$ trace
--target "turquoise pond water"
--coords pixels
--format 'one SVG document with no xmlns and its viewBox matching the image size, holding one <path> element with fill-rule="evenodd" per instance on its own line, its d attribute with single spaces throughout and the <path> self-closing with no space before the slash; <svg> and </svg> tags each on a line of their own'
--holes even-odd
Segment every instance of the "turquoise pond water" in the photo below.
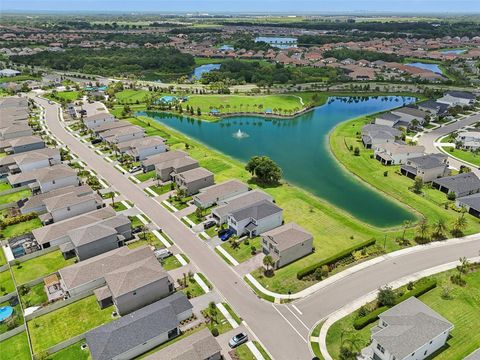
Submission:
<svg viewBox="0 0 480 360">
<path fill-rule="evenodd" d="M 197 79 L 197 80 L 201 78 L 204 73 L 207 73 L 213 70 L 215 70 L 220 69 L 221 65 L 222 64 L 205 64 L 195 68 L 193 72 L 192 77 L 193 78 Z"/>
<path fill-rule="evenodd" d="M 412 62 L 414 63 L 409 63 L 405 64 L 407 65 L 418 68 L 432 71 L 433 72 L 439 74 L 443 74 L 443 72 L 439 66 L 438 64 L 428 63 L 416 62 Z"/>
<path fill-rule="evenodd" d="M 452 49 L 448 50 L 445 50 L 441 51 L 441 54 L 447 54 L 445 55 L 452 54 L 461 54 L 467 51 L 466 49 Z"/>
<path fill-rule="evenodd" d="M 383 227 L 401 224 L 405 220 L 415 218 L 412 214 L 400 206 L 364 184 L 342 168 L 330 152 L 328 142 L 328 134 L 338 124 L 355 117 L 387 110 L 414 102 L 416 98 L 395 96 L 388 97 L 342 98 L 331 98 L 328 103 L 293 119 L 274 120 L 255 116 L 240 116 L 224 119 L 217 122 L 208 122 L 156 112 L 139 113 L 139 115 L 146 115 L 211 147 L 244 162 L 254 155 L 267 155 L 280 165 L 286 180 L 303 188 L 345 210 L 361 220 L 377 226 Z M 246 136 L 237 137 L 239 131 Z"/>
</svg>

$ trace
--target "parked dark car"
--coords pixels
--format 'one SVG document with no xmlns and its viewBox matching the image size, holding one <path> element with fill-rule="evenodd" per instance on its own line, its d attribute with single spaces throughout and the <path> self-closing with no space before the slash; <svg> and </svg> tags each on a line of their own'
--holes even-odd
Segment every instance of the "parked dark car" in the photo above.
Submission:
<svg viewBox="0 0 480 360">
<path fill-rule="evenodd" d="M 91 143 L 93 144 L 97 144 L 102 142 L 102 140 L 98 138 L 96 138 L 92 140 Z"/>
<path fill-rule="evenodd" d="M 219 237 L 222 241 L 226 241 L 227 240 L 236 233 L 235 232 L 233 229 L 227 229 L 223 232 L 219 232 Z"/>
<path fill-rule="evenodd" d="M 217 224 L 216 223 L 214 220 L 210 220 L 205 222 L 204 223 L 203 225 L 204 229 L 208 229 L 213 227 Z"/>
</svg>

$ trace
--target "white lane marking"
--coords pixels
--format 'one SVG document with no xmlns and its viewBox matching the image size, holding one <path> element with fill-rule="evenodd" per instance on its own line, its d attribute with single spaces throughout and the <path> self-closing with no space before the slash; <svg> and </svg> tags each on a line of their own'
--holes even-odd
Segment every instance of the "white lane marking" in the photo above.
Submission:
<svg viewBox="0 0 480 360">
<path fill-rule="evenodd" d="M 272 304 L 272 306 L 279 314 L 291 327 L 299 336 L 305 343 L 308 343 L 307 339 L 304 338 L 300 333 L 286 317 Z"/>
<path fill-rule="evenodd" d="M 294 316 L 309 332 L 310 328 L 290 309 L 288 305 L 285 305 L 285 306 L 292 315 L 294 315 Z"/>
<path fill-rule="evenodd" d="M 300 315 L 304 315 L 303 314 L 296 306 L 297 305 L 292 304 L 292 306 Z"/>
</svg>

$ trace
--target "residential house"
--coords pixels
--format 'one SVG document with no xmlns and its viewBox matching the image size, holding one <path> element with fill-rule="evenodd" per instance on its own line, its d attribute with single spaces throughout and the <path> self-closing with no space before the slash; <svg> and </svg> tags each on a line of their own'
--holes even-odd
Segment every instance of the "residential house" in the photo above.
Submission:
<svg viewBox="0 0 480 360">
<path fill-rule="evenodd" d="M 474 94 L 468 92 L 458 91 L 451 91 L 444 94 L 445 95 L 437 100 L 437 102 L 445 104 L 452 107 L 455 106 L 470 106 L 475 103 L 476 97 Z"/>
<path fill-rule="evenodd" d="M 32 136 L 33 134 L 32 128 L 27 124 L 22 122 L 23 123 L 14 123 L 8 126 L 4 127 L 0 129 L 0 140 L 5 140 L 18 138 L 28 136 Z"/>
<path fill-rule="evenodd" d="M 103 133 L 111 130 L 118 129 L 123 127 L 127 127 L 132 126 L 130 122 L 123 120 L 115 120 L 117 121 L 110 122 L 106 122 L 93 128 L 92 129 L 95 134 L 95 135 L 99 136 Z"/>
<path fill-rule="evenodd" d="M 0 151 L 9 154 L 15 154 L 41 149 L 45 147 L 45 143 L 40 137 L 36 136 L 26 136 L 22 137 L 0 141 Z"/>
<path fill-rule="evenodd" d="M 179 158 L 188 156 L 188 154 L 182 151 L 178 150 L 174 150 L 172 151 L 168 151 L 156 155 L 148 156 L 147 159 L 143 160 L 142 163 L 142 167 L 144 172 L 148 172 L 154 170 L 155 170 L 155 165 L 158 164 Z"/>
<path fill-rule="evenodd" d="M 130 220 L 124 215 L 116 215 L 116 216 L 101 220 L 97 222 L 83 226 L 67 232 L 67 241 L 59 246 L 65 258 L 76 256 L 78 260 L 82 261 L 118 248 L 123 246 L 126 241 L 132 238 L 132 230 Z"/>
<path fill-rule="evenodd" d="M 37 169 L 7 176 L 7 180 L 12 187 L 29 186 L 34 193 L 51 191 L 59 188 L 74 185 L 79 185 L 80 180 L 77 176 L 76 171 L 66 165 L 61 164 Z"/>
<path fill-rule="evenodd" d="M 219 202 L 217 207 L 212 210 L 212 217 L 220 224 L 226 223 L 228 214 L 244 208 L 249 207 L 264 200 L 267 200 L 273 202 L 273 198 L 269 195 L 262 191 L 258 190 L 253 190 Z"/>
<path fill-rule="evenodd" d="M 377 145 L 394 141 L 400 139 L 402 134 L 399 130 L 394 128 L 387 125 L 367 124 L 362 128 L 361 134 L 362 138 L 362 142 L 366 149 L 370 149 Z"/>
<path fill-rule="evenodd" d="M 456 138 L 456 142 L 460 144 L 462 149 L 474 151 L 478 149 L 480 146 L 480 132 L 478 131 L 461 131 L 463 132 L 459 132 Z"/>
<path fill-rule="evenodd" d="M 229 228 L 235 231 L 236 236 L 241 236 L 246 234 L 250 237 L 253 237 L 282 225 L 283 219 L 283 210 L 273 203 L 267 200 L 263 200 L 250 206 L 229 213 L 227 217 L 227 223 Z"/>
<path fill-rule="evenodd" d="M 177 293 L 142 308 L 126 316 L 120 318 L 102 326 L 96 328 L 86 333 L 86 340 L 93 360 L 113 360 L 111 359 L 123 360 L 132 359 L 180 335 L 179 324 L 183 321 L 191 317 L 193 306 L 182 292 Z"/>
<path fill-rule="evenodd" d="M 17 76 L 21 74 L 21 72 L 16 70 L 6 68 L 1 70 L 0 71 L 0 77 L 12 77 Z"/>
<path fill-rule="evenodd" d="M 168 181 L 174 178 L 176 174 L 184 172 L 195 169 L 199 167 L 199 163 L 194 159 L 188 156 L 175 157 L 176 158 L 159 163 L 155 164 L 155 169 L 157 177 L 163 181 Z"/>
<path fill-rule="evenodd" d="M 56 197 L 65 194 L 71 194 L 71 196 L 82 197 L 80 196 L 95 194 L 91 187 L 87 185 L 83 185 L 79 186 L 69 186 L 50 191 L 50 192 L 38 194 L 30 197 L 28 200 L 19 204 L 19 207 L 22 214 L 27 214 L 32 212 L 43 213 L 47 211 L 47 208 L 45 203 L 48 199 Z"/>
<path fill-rule="evenodd" d="M 401 117 L 395 125 L 397 127 L 414 128 L 420 126 L 425 122 L 425 118 L 427 117 L 428 113 L 416 108 L 407 106 L 391 111 L 392 114 Z"/>
<path fill-rule="evenodd" d="M 220 184 L 215 185 L 202 189 L 199 194 L 193 196 L 193 200 L 195 205 L 199 208 L 205 209 L 219 203 L 219 202 L 238 195 L 245 193 L 249 191 L 249 187 L 245 184 L 237 180 L 230 180 L 224 182 Z"/>
<path fill-rule="evenodd" d="M 457 198 L 466 196 L 474 194 L 480 192 L 480 179 L 472 172 L 467 173 L 461 173 L 456 175 L 433 180 L 432 185 L 435 188 L 447 194 L 451 192 L 454 193 Z"/>
<path fill-rule="evenodd" d="M 419 177 L 425 182 L 430 182 L 435 179 L 444 177 L 450 174 L 448 167 L 448 156 L 441 154 L 429 154 L 418 157 L 407 159 L 406 163 L 401 166 L 400 170 L 402 174 L 412 179 Z"/>
<path fill-rule="evenodd" d="M 142 161 L 151 156 L 161 153 L 165 152 L 167 148 L 164 139 L 158 136 L 150 136 L 141 138 L 128 141 L 122 142 L 118 145 L 119 151 L 128 155 L 132 157 L 136 161 Z"/>
<path fill-rule="evenodd" d="M 266 232 L 262 233 L 262 249 L 264 254 L 272 256 L 274 263 L 274 268 L 280 268 L 313 252 L 313 236 L 308 232 L 295 223 L 288 223 Z"/>
<path fill-rule="evenodd" d="M 480 193 L 476 193 L 474 194 L 465 196 L 457 198 L 456 201 L 456 206 L 461 208 L 462 207 L 470 214 L 477 217 L 480 217 Z"/>
<path fill-rule="evenodd" d="M 54 246 L 60 245 L 70 241 L 68 234 L 68 231 L 73 231 L 86 225 L 95 223 L 104 219 L 113 218 L 116 214 L 114 209 L 110 207 L 106 207 L 98 210 L 81 215 L 46 226 L 32 230 L 33 239 L 44 249 Z"/>
<path fill-rule="evenodd" d="M 181 189 L 185 191 L 186 196 L 197 194 L 200 190 L 206 187 L 210 186 L 214 184 L 214 174 L 211 172 L 201 167 L 199 167 L 183 172 L 175 174 L 174 179 L 177 186 Z"/>
<path fill-rule="evenodd" d="M 144 137 L 145 135 L 144 129 L 140 127 L 135 125 L 130 125 L 132 126 L 127 126 L 113 129 L 100 133 L 100 138 L 105 141 L 111 144 L 118 144 L 127 141 Z"/>
<path fill-rule="evenodd" d="M 5 108 L 0 108 L 0 123 L 2 127 L 10 126 L 14 124 L 23 124 L 28 125 L 29 116 L 29 112 L 28 107 L 7 107 Z"/>
<path fill-rule="evenodd" d="M 374 153 L 375 158 L 379 161 L 384 165 L 394 165 L 405 164 L 409 158 L 410 159 L 424 155 L 425 149 L 423 146 L 416 146 L 400 144 L 395 142 L 389 142 L 391 143 L 386 143 L 375 146 Z"/>
<path fill-rule="evenodd" d="M 47 211 L 39 216 L 39 217 L 43 225 L 47 225 L 56 222 L 71 218 L 85 213 L 99 209 L 104 206 L 102 198 L 98 194 L 94 193 L 78 195 L 74 191 L 67 193 L 46 198 L 43 202 Z"/>
<path fill-rule="evenodd" d="M 399 121 L 400 121 L 401 117 L 397 115 L 395 115 L 391 113 L 385 113 L 378 115 L 375 119 L 375 124 L 379 125 L 383 125 L 387 126 L 392 127 L 396 126 Z"/>
<path fill-rule="evenodd" d="M 115 117 L 111 114 L 107 112 L 101 112 L 94 115 L 89 116 L 83 119 L 83 122 L 85 126 L 89 129 L 93 129 L 98 128 L 98 127 L 107 123 L 112 123 L 115 121 Z"/>
<path fill-rule="evenodd" d="M 442 116 L 446 114 L 448 110 L 448 104 L 438 102 L 434 100 L 428 100 L 426 101 L 418 104 L 418 109 L 431 114 L 433 116 Z"/>
<path fill-rule="evenodd" d="M 221 360 L 222 358 L 221 352 L 222 348 L 209 330 L 205 328 L 188 336 L 183 339 L 172 344 L 146 357 L 145 360 L 182 360 L 180 359 L 189 360 Z"/>
<path fill-rule="evenodd" d="M 393 359 L 400 360 L 422 360 L 429 357 L 434 353 L 445 345 L 449 336 L 450 332 L 453 328 L 453 324 L 427 306 L 415 297 L 410 298 L 380 314 L 378 325 L 371 329 L 371 345 L 362 351 L 363 354 L 368 353 L 371 359 L 389 360 Z"/>
<path fill-rule="evenodd" d="M 0 176 L 3 174 L 15 174 L 21 172 L 26 172 L 34 170 L 59 164 L 61 163 L 61 157 L 58 149 L 48 148 L 43 148 L 43 149 L 15 154 L 8 155 L 0 159 Z"/>
</svg>

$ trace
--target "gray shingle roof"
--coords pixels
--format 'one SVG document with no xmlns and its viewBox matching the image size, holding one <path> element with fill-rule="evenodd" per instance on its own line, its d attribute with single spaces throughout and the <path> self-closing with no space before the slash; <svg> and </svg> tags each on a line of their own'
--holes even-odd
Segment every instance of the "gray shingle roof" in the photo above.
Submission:
<svg viewBox="0 0 480 360">
<path fill-rule="evenodd" d="M 394 122 L 399 121 L 401 117 L 391 113 L 385 113 L 377 116 L 376 118 L 380 119 Z"/>
<path fill-rule="evenodd" d="M 172 160 L 176 158 L 184 157 L 188 156 L 188 154 L 182 151 L 178 150 L 172 150 L 174 151 L 170 151 L 163 153 L 155 155 L 149 157 L 141 163 L 145 166 L 150 166 L 159 163 Z"/>
<path fill-rule="evenodd" d="M 473 94 L 468 92 L 458 91 L 449 91 L 451 92 L 447 92 L 446 95 L 449 95 L 453 97 L 465 99 L 472 100 L 476 99 L 476 96 Z"/>
<path fill-rule="evenodd" d="M 411 354 L 430 341 L 444 332 L 452 328 L 454 325 L 427 306 L 415 297 L 410 298 L 379 315 L 380 319 L 389 325 L 371 335 L 372 337 L 390 353 L 398 359 L 404 359 L 407 355 Z"/>
<path fill-rule="evenodd" d="M 445 161 L 447 158 L 447 156 L 443 154 L 428 154 L 426 155 L 409 159 L 407 163 L 411 166 L 415 168 L 424 169 L 430 169 L 438 167 L 444 165 L 445 167 Z"/>
<path fill-rule="evenodd" d="M 206 169 L 201 167 L 197 167 L 199 168 L 192 169 L 178 174 L 175 176 L 182 178 L 187 183 L 189 183 L 195 181 L 212 176 L 213 176 L 213 173 Z"/>
<path fill-rule="evenodd" d="M 278 251 L 281 251 L 292 247 L 307 240 L 312 239 L 312 235 L 308 232 L 295 223 L 288 223 L 269 231 L 262 234 L 262 236 L 267 238 L 277 244 Z"/>
<path fill-rule="evenodd" d="M 253 190 L 224 201 L 224 204 L 218 206 L 212 211 L 222 218 L 229 213 L 233 212 L 252 205 L 261 201 L 266 200 L 272 201 L 271 196 L 261 191 L 257 190 Z"/>
<path fill-rule="evenodd" d="M 146 357 L 145 360 L 203 360 L 208 359 L 221 351 L 221 347 L 208 329 L 204 329 L 197 332 L 153 354 Z"/>
<path fill-rule="evenodd" d="M 178 315 L 185 311 L 192 308 L 191 304 L 183 293 L 178 292 L 170 296 L 140 309 L 112 322 L 87 332 L 86 339 L 93 360 L 109 360 L 162 334 L 176 328 L 179 324 Z"/>
<path fill-rule="evenodd" d="M 476 194 L 466 196 L 458 198 L 457 201 L 460 205 L 467 206 L 474 209 L 478 211 L 480 211 L 480 193 L 476 193 Z"/>
<path fill-rule="evenodd" d="M 257 203 L 239 210 L 235 211 L 230 214 L 236 221 L 243 221 L 241 220 L 252 218 L 256 220 L 259 220 L 267 217 L 282 211 L 282 209 L 273 203 L 267 200 L 262 201 Z"/>
<path fill-rule="evenodd" d="M 446 188 L 450 191 L 457 193 L 473 192 L 477 192 L 480 188 L 480 180 L 474 173 L 471 172 L 467 173 L 463 173 L 456 175 L 442 178 L 434 180 L 434 182 Z"/>
<path fill-rule="evenodd" d="M 199 194 L 194 197 L 203 203 L 208 202 L 215 201 L 220 198 L 228 195 L 238 191 L 242 191 L 244 192 L 248 191 L 248 186 L 245 184 L 237 180 L 230 180 L 225 182 L 202 189 Z"/>
<path fill-rule="evenodd" d="M 441 114 L 445 113 L 448 109 L 448 105 L 446 104 L 440 103 L 434 100 L 428 100 L 419 104 L 419 107 L 433 111 L 435 111 L 437 113 Z"/>
<path fill-rule="evenodd" d="M 401 108 L 393 110 L 396 113 L 405 114 L 407 115 L 416 117 L 424 119 L 423 118 L 428 114 L 423 111 L 419 109 L 407 106 Z"/>
</svg>

